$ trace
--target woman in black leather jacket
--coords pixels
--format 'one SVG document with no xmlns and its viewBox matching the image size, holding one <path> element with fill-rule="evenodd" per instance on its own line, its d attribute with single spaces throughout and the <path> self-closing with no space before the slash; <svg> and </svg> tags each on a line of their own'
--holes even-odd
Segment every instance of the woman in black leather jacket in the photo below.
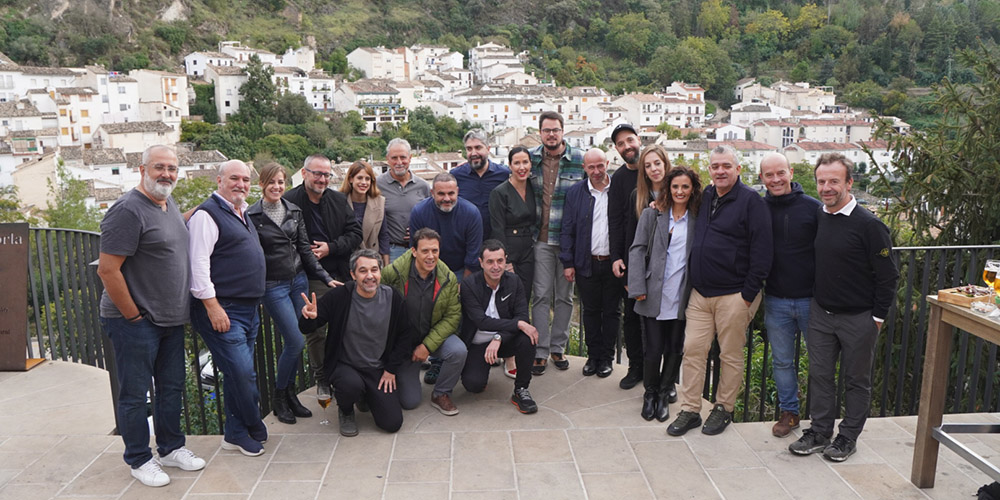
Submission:
<svg viewBox="0 0 1000 500">
<path fill-rule="evenodd" d="M 281 198 L 285 190 L 286 173 L 284 167 L 276 163 L 269 163 L 262 168 L 259 176 L 262 189 L 262 199 L 247 209 L 247 214 L 257 230 L 266 261 L 266 288 L 263 303 L 275 326 L 282 336 L 284 346 L 278 360 L 273 405 L 275 416 L 283 423 L 295 424 L 296 417 L 309 417 L 313 414 L 298 401 L 294 385 L 295 370 L 304 346 L 304 338 L 298 327 L 298 315 L 304 304 L 302 294 L 308 292 L 308 280 L 305 269 L 315 276 L 319 277 L 331 287 L 338 285 L 323 268 L 312 253 L 301 209 L 296 205 Z"/>
</svg>

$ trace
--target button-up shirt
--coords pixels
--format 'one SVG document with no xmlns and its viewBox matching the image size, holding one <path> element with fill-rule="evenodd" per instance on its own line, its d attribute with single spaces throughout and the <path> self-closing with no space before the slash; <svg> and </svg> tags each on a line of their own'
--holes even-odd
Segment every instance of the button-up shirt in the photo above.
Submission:
<svg viewBox="0 0 1000 500">
<path fill-rule="evenodd" d="M 410 178 L 404 185 L 393 177 L 390 172 L 386 172 L 377 177 L 376 183 L 385 199 L 385 212 L 386 226 L 391 244 L 399 246 L 409 246 L 406 238 L 410 214 L 414 206 L 422 200 L 430 196 L 430 187 L 427 182 L 410 172 Z"/>
<path fill-rule="evenodd" d="M 459 189 L 458 196 L 474 204 L 478 209 L 482 217 L 484 234 L 483 239 L 489 239 L 491 235 L 491 225 L 489 209 L 489 200 L 491 191 L 510 177 L 510 170 L 505 166 L 495 162 L 489 161 L 482 176 L 472 169 L 471 165 L 467 162 L 449 171 L 456 179 Z"/>
<path fill-rule="evenodd" d="M 686 244 L 689 212 L 685 211 L 684 215 L 679 220 L 675 220 L 671 212 L 665 214 L 670 217 L 669 222 L 670 240 L 667 250 L 667 256 L 662 283 L 660 302 L 660 311 L 656 320 L 668 320 L 677 319 L 681 294 L 680 288 L 686 269 Z"/>
<path fill-rule="evenodd" d="M 610 247 L 608 217 L 608 195 L 611 183 L 610 177 L 606 176 L 608 181 L 604 188 L 600 190 L 594 187 L 589 178 L 587 182 L 590 194 L 594 197 L 593 213 L 591 235 L 591 254 L 598 256 L 610 256 Z"/>
</svg>

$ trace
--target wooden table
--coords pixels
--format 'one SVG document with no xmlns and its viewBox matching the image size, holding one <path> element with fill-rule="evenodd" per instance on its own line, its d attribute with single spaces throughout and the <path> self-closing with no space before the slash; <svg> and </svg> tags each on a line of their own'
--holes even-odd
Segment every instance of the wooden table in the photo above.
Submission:
<svg viewBox="0 0 1000 500">
<path fill-rule="evenodd" d="M 910 482 L 921 488 L 933 488 L 938 455 L 939 444 L 944 444 L 995 480 L 1000 480 L 1000 470 L 953 438 L 948 433 L 971 433 L 1000 432 L 1000 424 L 951 424 L 941 425 L 949 374 L 953 332 L 952 327 L 956 327 L 994 344 L 1000 344 L 1000 323 L 981 314 L 974 313 L 970 309 L 939 301 L 935 295 L 927 296 L 927 302 L 930 307 L 930 319 L 928 327 L 919 410 Z"/>
</svg>

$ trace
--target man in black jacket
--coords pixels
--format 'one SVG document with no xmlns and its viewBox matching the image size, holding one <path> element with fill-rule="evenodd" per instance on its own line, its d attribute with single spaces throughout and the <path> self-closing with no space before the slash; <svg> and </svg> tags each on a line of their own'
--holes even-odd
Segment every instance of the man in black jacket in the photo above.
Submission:
<svg viewBox="0 0 1000 500">
<path fill-rule="evenodd" d="M 324 379 L 335 389 L 341 434 L 348 437 L 358 435 L 353 406 L 364 398 L 378 427 L 390 433 L 398 431 L 402 423 L 402 411 L 397 392 L 396 374 L 403 363 L 408 361 L 416 343 L 412 334 L 401 295 L 391 287 L 381 284 L 381 258 L 376 251 L 369 249 L 355 251 L 350 260 L 352 282 L 332 290 L 317 301 L 315 294 L 306 299 L 299 322 L 300 330 L 316 329 L 326 324 L 334 325 L 325 346 Z"/>
<path fill-rule="evenodd" d="M 527 294 L 520 279 L 515 273 L 505 271 L 506 261 L 506 248 L 497 240 L 491 239 L 484 242 L 480 251 L 480 262 L 482 270 L 466 276 L 461 287 L 461 297 L 463 318 L 460 336 L 469 349 L 462 375 L 462 382 L 467 391 L 474 393 L 482 392 L 487 384 L 490 366 L 500 357 L 515 357 L 517 370 L 513 394 L 510 400 L 522 414 L 537 413 L 537 407 L 528 390 L 538 332 L 528 321 Z"/>
<path fill-rule="evenodd" d="M 689 264 L 690 282 L 693 288 L 685 314 L 687 319 L 682 370 L 684 377 L 681 393 L 681 412 L 668 429 L 669 435 L 678 436 L 702 424 L 700 413 L 707 355 L 716 336 L 720 347 L 720 379 L 716 402 L 701 431 L 707 435 L 720 434 L 731 423 L 735 402 L 742 384 L 746 330 L 759 305 L 761 286 L 771 267 L 773 247 L 771 220 L 766 203 L 755 191 L 742 183 L 739 177 L 741 168 L 736 150 L 724 144 L 711 150 L 709 170 L 713 184 L 705 189 L 696 221 L 694 238 Z"/>
<path fill-rule="evenodd" d="M 630 195 L 636 189 L 641 142 L 634 127 L 626 122 L 616 126 L 611 135 L 612 142 L 625 163 L 612 174 L 608 197 L 608 215 L 610 238 L 610 256 L 612 263 L 612 273 L 626 285 L 626 280 L 629 248 L 633 242 L 636 230 L 637 217 L 627 217 L 628 211 L 635 212 L 635 206 L 630 201 Z M 643 379 L 643 356 L 642 337 L 639 316 L 634 310 L 636 300 L 628 298 L 628 293 L 623 289 L 624 310 L 622 326 L 624 343 L 628 360 L 628 372 L 618 385 L 623 389 L 631 389 Z M 671 395 L 671 402 L 676 401 L 676 390 Z"/>
<path fill-rule="evenodd" d="M 353 209 L 344 194 L 327 188 L 332 174 L 332 166 L 330 160 L 320 154 L 307 157 L 302 170 L 303 184 L 286 192 L 283 197 L 302 209 L 308 235 L 312 245 L 312 250 L 322 266 L 334 279 L 343 282 L 349 279 L 348 258 L 361 244 L 362 230 L 354 215 Z M 326 331 L 302 330 L 306 337 L 307 350 L 314 377 L 317 382 L 317 392 L 328 394 L 328 389 L 321 376 L 323 372 L 323 357 Z M 310 292 L 322 296 L 328 289 L 328 283 L 323 281 L 321 276 L 310 274 Z"/>
<path fill-rule="evenodd" d="M 844 461 L 856 451 L 856 440 L 862 431 L 870 409 L 871 393 L 871 372 L 878 333 L 895 300 L 898 272 L 893 258 L 891 236 L 887 226 L 857 202 L 851 194 L 853 163 L 840 153 L 826 153 L 818 159 L 815 171 L 818 193 L 824 206 L 819 216 L 815 244 L 816 272 L 808 333 L 811 399 L 811 426 L 789 449 L 793 454 L 806 455 L 822 451 L 824 458 L 836 462 Z M 830 442 L 838 409 L 836 402 L 836 365 L 838 358 L 845 387 L 844 401 L 845 413 L 836 438 Z"/>
</svg>

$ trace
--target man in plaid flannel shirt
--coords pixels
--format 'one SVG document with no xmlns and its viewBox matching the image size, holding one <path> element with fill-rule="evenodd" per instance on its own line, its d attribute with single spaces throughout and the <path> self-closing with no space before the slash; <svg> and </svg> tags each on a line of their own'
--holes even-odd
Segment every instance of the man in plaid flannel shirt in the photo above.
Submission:
<svg viewBox="0 0 1000 500">
<path fill-rule="evenodd" d="M 539 211 L 540 231 L 534 248 L 535 272 L 533 285 L 532 318 L 533 325 L 539 331 L 535 362 L 532 371 L 534 375 L 543 375 L 549 356 L 559 370 L 568 369 L 569 363 L 564 354 L 569 334 L 569 322 L 572 311 L 572 283 L 563 277 L 563 267 L 558 258 L 563 207 L 567 190 L 574 184 L 585 178 L 583 167 L 583 151 L 572 147 L 563 140 L 563 117 L 555 111 L 547 111 L 540 114 L 539 127 L 542 144 L 530 151 L 532 162 L 531 180 Z M 552 312 L 550 323 L 550 308 Z"/>
</svg>

